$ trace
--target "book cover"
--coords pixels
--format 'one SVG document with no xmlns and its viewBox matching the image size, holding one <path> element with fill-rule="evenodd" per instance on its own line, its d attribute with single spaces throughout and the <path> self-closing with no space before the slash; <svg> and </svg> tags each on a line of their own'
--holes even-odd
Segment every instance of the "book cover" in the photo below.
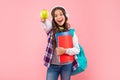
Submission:
<svg viewBox="0 0 120 80">
<path fill-rule="evenodd" d="M 56 34 L 57 46 L 59 47 L 68 48 L 72 48 L 73 46 L 72 36 L 69 32 L 68 30 L 68 32 L 64 32 L 58 33 Z M 60 63 L 70 62 L 74 60 L 74 56 L 73 56 L 66 54 L 62 54 L 64 55 L 60 55 L 59 59 L 60 57 Z"/>
</svg>

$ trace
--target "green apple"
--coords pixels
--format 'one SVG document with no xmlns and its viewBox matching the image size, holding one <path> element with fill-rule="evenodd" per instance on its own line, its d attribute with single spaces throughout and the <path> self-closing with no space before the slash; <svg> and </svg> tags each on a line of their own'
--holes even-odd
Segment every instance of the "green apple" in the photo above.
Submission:
<svg viewBox="0 0 120 80">
<path fill-rule="evenodd" d="M 40 18 L 45 19 L 47 19 L 49 17 L 49 13 L 48 10 L 45 9 L 41 11 L 40 14 Z"/>
</svg>

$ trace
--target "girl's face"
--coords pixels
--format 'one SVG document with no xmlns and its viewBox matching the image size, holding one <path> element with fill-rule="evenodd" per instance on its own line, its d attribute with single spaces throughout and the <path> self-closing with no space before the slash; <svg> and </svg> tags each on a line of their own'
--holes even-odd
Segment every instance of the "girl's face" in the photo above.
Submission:
<svg viewBox="0 0 120 80">
<path fill-rule="evenodd" d="M 65 17 L 62 11 L 60 10 L 55 10 L 55 12 L 54 16 L 55 14 L 54 18 L 56 23 L 60 26 L 62 26 L 63 25 L 65 21 Z"/>
</svg>

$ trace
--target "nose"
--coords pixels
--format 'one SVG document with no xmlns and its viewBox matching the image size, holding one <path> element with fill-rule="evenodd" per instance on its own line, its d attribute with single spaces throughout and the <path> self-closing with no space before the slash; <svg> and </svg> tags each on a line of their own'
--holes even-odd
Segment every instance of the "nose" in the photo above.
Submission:
<svg viewBox="0 0 120 80">
<path fill-rule="evenodd" d="M 57 18 L 60 19 L 61 17 L 59 14 Z"/>
</svg>

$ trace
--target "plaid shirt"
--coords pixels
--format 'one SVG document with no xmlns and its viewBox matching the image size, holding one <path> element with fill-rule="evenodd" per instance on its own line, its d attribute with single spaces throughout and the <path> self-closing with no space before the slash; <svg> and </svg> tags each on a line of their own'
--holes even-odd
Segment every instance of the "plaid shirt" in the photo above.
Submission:
<svg viewBox="0 0 120 80">
<path fill-rule="evenodd" d="M 48 42 L 45 55 L 44 56 L 44 65 L 47 67 L 49 67 L 51 63 L 54 52 L 53 48 L 52 47 L 52 36 L 53 32 L 51 30 L 48 34 L 47 32 L 48 38 Z M 78 66 L 77 57 L 75 55 L 75 59 L 72 64 L 73 66 L 72 65 L 73 70 L 76 70 Z"/>
</svg>

